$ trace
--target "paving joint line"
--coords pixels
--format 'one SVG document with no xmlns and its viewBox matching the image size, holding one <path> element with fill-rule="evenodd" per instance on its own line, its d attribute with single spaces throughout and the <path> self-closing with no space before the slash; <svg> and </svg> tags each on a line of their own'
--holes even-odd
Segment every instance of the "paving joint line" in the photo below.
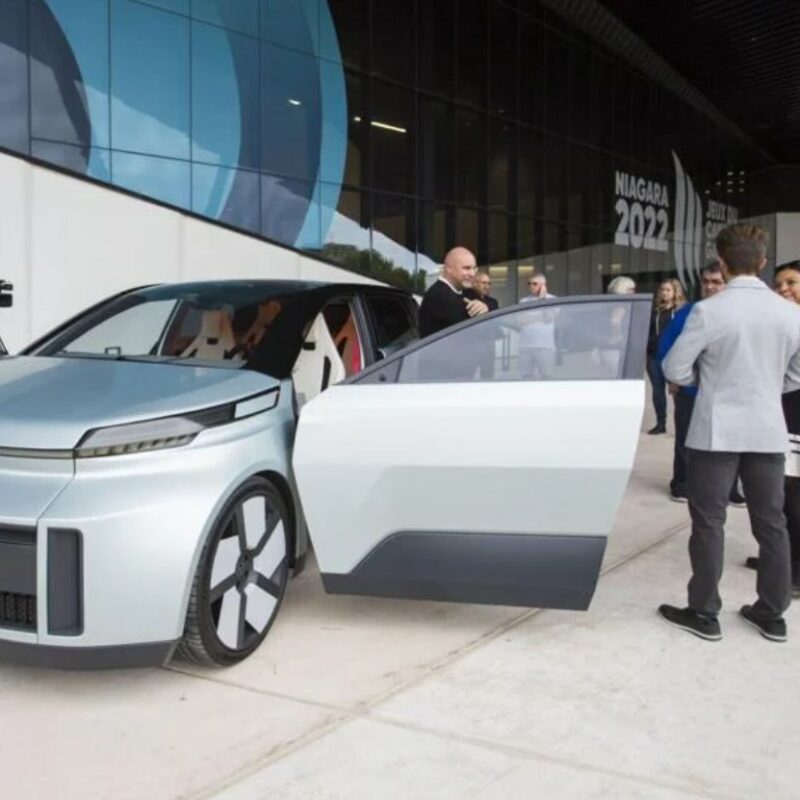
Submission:
<svg viewBox="0 0 800 800">
<path fill-rule="evenodd" d="M 694 795 L 712 800 L 742 800 L 741 796 L 707 789 L 700 789 L 670 781 L 665 782 L 638 775 L 598 766 L 581 761 L 575 761 L 563 756 L 551 755 L 523 745 L 516 745 L 475 736 L 441 731 L 421 725 L 378 715 L 370 715 L 369 720 L 414 733 L 418 733 L 498 752 L 518 759 L 535 761 L 554 764 L 561 767 L 582 772 L 594 773 L 651 787 L 674 790 L 680 792 L 690 792 Z"/>
<path fill-rule="evenodd" d="M 274 748 L 268 753 L 217 782 L 186 796 L 192 800 L 206 800 L 250 777 L 265 768 L 312 744 L 338 728 L 359 719 L 373 719 L 372 710 L 393 696 L 409 689 L 431 676 L 452 665 L 484 644 L 491 642 L 530 619 L 551 609 L 535 608 L 526 611 L 475 640 L 448 654 L 437 662 L 420 667 L 409 679 L 371 699 L 357 704 L 350 710 L 334 708 L 345 712 L 340 718 L 328 721 L 287 743 Z M 601 578 L 665 543 L 690 525 L 688 519 L 670 527 L 655 541 L 616 562 L 600 572 Z M 222 682 L 209 677 L 207 680 L 223 685 L 236 687 L 236 685 Z M 272 693 L 248 687 L 252 692 L 267 695 Z M 730 800 L 721 795 L 718 800 Z"/>
</svg>

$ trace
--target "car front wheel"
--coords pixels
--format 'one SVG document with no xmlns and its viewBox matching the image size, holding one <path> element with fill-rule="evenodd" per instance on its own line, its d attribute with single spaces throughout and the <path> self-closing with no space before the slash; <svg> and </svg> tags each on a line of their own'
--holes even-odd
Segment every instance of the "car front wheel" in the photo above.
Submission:
<svg viewBox="0 0 800 800">
<path fill-rule="evenodd" d="M 289 516 L 283 499 L 273 484 L 264 478 L 254 477 L 244 483 L 221 511 L 204 548 L 192 587 L 184 636 L 178 650 L 179 655 L 201 664 L 224 666 L 235 664 L 252 654 L 264 639 L 277 614 L 285 591 L 289 570 Z"/>
</svg>

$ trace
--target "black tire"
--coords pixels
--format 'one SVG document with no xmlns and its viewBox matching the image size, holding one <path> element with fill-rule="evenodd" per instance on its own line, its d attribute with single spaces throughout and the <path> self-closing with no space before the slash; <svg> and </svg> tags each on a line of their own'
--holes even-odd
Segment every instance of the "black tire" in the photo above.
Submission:
<svg viewBox="0 0 800 800">
<path fill-rule="evenodd" d="M 175 654 L 196 663 L 214 666 L 230 666 L 248 657 L 260 646 L 272 625 L 280 607 L 288 581 L 291 543 L 290 516 L 280 492 L 268 479 L 253 476 L 238 489 L 220 512 L 202 552 L 191 590 L 184 635 Z M 264 531 L 255 545 L 251 535 L 260 523 L 262 500 L 264 512 Z M 271 574 L 266 576 L 259 570 L 268 567 Z M 232 572 L 227 574 L 234 557 L 236 561 Z M 273 560 L 277 565 L 271 570 Z"/>
</svg>

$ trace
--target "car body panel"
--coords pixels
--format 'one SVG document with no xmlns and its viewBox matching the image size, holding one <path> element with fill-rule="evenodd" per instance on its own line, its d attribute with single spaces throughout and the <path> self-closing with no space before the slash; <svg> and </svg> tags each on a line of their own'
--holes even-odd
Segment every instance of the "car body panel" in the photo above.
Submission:
<svg viewBox="0 0 800 800">
<path fill-rule="evenodd" d="M 59 450 L 74 448 L 85 433 L 91 429 L 162 417 L 232 402 L 279 386 L 277 379 L 247 370 L 155 363 L 126 362 L 100 358 L 11 357 L 0 362 L 0 448 Z"/>
<path fill-rule="evenodd" d="M 650 301 L 645 298 L 543 300 L 541 306 L 519 306 L 462 324 L 416 344 L 311 401 L 300 417 L 293 460 L 309 530 L 327 590 L 335 592 L 516 605 L 586 608 L 594 591 L 605 545 L 632 470 L 644 407 L 643 350 L 638 340 L 646 335 Z M 560 345 L 568 379 L 524 377 L 520 374 L 484 379 L 462 371 L 460 362 L 472 363 L 469 347 L 454 348 L 455 363 L 442 355 L 446 340 L 479 346 L 482 328 L 493 346 L 500 325 L 531 324 L 531 319 L 554 319 L 560 305 L 573 308 L 559 318 L 565 325 L 572 316 L 577 327 L 559 329 L 584 333 L 584 321 L 623 320 L 612 357 L 598 352 L 591 338 Z M 399 380 L 405 361 L 418 361 L 426 352 L 441 353 L 430 362 L 443 371 L 421 381 L 411 372 L 407 383 Z M 597 333 L 598 343 L 610 345 L 605 332 Z M 336 514 L 330 512 L 330 497 L 336 497 Z M 575 379 L 583 369 L 594 378 Z"/>
</svg>

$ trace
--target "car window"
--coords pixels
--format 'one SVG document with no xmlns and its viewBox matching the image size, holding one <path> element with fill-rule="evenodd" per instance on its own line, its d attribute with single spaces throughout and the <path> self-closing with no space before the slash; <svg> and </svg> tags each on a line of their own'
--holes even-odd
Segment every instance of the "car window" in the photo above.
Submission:
<svg viewBox="0 0 800 800">
<path fill-rule="evenodd" d="M 419 338 L 419 334 L 413 313 L 407 302 L 402 298 L 389 295 L 366 295 L 366 300 L 376 339 L 376 345 L 382 357 L 387 357 L 407 346 Z"/>
<path fill-rule="evenodd" d="M 631 303 L 585 302 L 538 306 L 534 303 L 504 314 L 492 316 L 436 339 L 414 351 L 402 359 L 396 382 L 535 381 L 607 380 L 622 378 L 628 342 L 631 317 Z"/>
<path fill-rule="evenodd" d="M 156 346 L 177 304 L 176 299 L 170 299 L 134 305 L 107 319 L 70 342 L 62 351 L 68 354 L 87 354 L 120 356 L 149 354 Z"/>
</svg>

